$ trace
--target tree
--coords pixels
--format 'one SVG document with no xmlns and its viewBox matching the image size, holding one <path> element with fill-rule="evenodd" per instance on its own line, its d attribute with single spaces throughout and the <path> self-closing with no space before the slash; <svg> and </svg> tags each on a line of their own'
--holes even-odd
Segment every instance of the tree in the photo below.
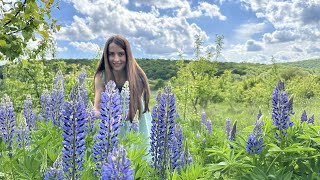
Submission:
<svg viewBox="0 0 320 180">
<path fill-rule="evenodd" d="M 53 47 L 53 42 L 51 37 L 51 33 L 59 30 L 60 26 L 56 24 L 56 20 L 52 19 L 50 14 L 53 7 L 58 7 L 58 5 L 54 4 L 54 0 L 41 0 L 37 1 L 33 0 L 15 1 L 14 0 L 10 1 L 0 0 L 0 61 L 4 60 L 9 61 L 20 60 L 21 56 L 26 57 L 33 59 L 37 58 L 38 56 L 43 57 L 48 49 Z M 26 45 L 33 41 L 38 41 L 36 47 L 30 47 Z"/>
</svg>

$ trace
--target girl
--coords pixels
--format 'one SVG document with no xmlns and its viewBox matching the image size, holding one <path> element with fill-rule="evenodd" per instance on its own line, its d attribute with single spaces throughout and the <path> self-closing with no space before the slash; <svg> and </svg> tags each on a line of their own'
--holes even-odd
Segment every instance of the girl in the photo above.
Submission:
<svg viewBox="0 0 320 180">
<path fill-rule="evenodd" d="M 100 117 L 100 112 L 101 92 L 105 91 L 105 86 L 108 81 L 112 80 L 116 83 L 116 87 L 121 91 L 122 87 L 127 80 L 129 82 L 130 96 L 130 100 L 128 117 L 124 127 L 127 131 L 129 127 L 129 123 L 133 123 L 134 121 L 138 121 L 139 131 L 141 133 L 148 137 L 150 136 L 151 120 L 152 118 L 149 109 L 150 90 L 147 77 L 144 72 L 137 63 L 133 56 L 130 45 L 127 39 L 123 37 L 118 35 L 114 35 L 108 39 L 104 48 L 103 54 L 101 59 L 99 63 L 94 77 L 95 87 L 95 102 L 94 104 L 96 117 Z"/>
</svg>

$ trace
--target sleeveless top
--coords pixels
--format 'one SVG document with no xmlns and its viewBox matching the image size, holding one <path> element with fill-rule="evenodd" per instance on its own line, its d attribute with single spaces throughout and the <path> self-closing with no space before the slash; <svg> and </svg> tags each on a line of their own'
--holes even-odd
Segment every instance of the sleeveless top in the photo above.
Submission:
<svg viewBox="0 0 320 180">
<path fill-rule="evenodd" d="M 133 123 L 135 123 L 138 127 L 138 133 L 144 136 L 143 139 L 145 139 L 148 141 L 146 142 L 148 145 L 148 151 L 149 153 L 150 145 L 150 141 L 151 125 L 152 117 L 150 111 L 148 111 L 146 112 L 141 114 L 140 119 L 139 117 L 139 113 L 136 113 L 135 118 L 134 116 L 133 122 L 131 123 L 130 121 L 125 121 L 121 127 L 119 132 L 120 138 L 125 136 L 126 132 L 130 130 L 130 126 L 134 125 L 132 124 Z M 101 72 L 101 77 L 104 84 L 105 86 L 107 83 L 107 81 L 104 72 Z M 141 98 L 141 112 L 145 111 L 144 110 L 143 95 Z M 147 159 L 149 160 L 151 159 L 150 155 L 148 155 Z M 122 87 L 118 87 L 117 85 L 117 87 L 119 90 L 123 88 Z"/>
</svg>

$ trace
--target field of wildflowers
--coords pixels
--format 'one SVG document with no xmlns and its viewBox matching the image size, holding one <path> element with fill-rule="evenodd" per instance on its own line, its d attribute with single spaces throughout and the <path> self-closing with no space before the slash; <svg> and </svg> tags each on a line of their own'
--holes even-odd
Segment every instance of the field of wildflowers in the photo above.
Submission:
<svg viewBox="0 0 320 180">
<path fill-rule="evenodd" d="M 278 82 L 270 93 L 271 109 L 271 118 L 263 114 L 269 114 L 258 109 L 255 123 L 242 129 L 237 128 L 237 120 L 226 118 L 224 127 L 218 126 L 207 115 L 204 111 L 199 115 L 185 119 L 179 116 L 174 90 L 170 86 L 166 87 L 156 95 L 155 104 L 152 109 L 152 127 L 149 141 L 138 134 L 136 123 L 131 123 L 130 131 L 123 135 L 119 134 L 128 110 L 130 98 L 126 84 L 120 94 L 111 80 L 106 86 L 106 91 L 102 93 L 101 114 L 100 119 L 95 119 L 93 106 L 88 97 L 88 90 L 86 84 L 86 72 L 81 72 L 71 91 L 66 93 L 64 86 L 64 77 L 60 71 L 55 76 L 52 89 L 43 91 L 40 100 L 39 110 L 30 97 L 27 95 L 22 113 L 15 112 L 10 97 L 5 95 L 1 98 L 0 111 L 0 179 L 127 179 L 237 179 L 320 179 L 320 127 L 315 124 L 315 117 L 305 111 L 300 115 L 295 113 L 293 97 L 288 94 L 283 81 Z"/>
</svg>

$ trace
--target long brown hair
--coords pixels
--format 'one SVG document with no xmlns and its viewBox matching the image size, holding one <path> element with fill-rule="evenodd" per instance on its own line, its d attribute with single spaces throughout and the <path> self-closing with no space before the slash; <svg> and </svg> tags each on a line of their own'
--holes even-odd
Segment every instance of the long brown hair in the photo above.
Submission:
<svg viewBox="0 0 320 180">
<path fill-rule="evenodd" d="M 128 119 L 133 120 L 136 114 L 137 110 L 139 110 L 139 116 L 149 110 L 150 89 L 149 86 L 147 76 L 137 63 L 133 56 L 131 48 L 129 43 L 127 39 L 119 35 L 114 35 L 108 39 L 105 45 L 102 57 L 100 61 L 96 70 L 95 77 L 101 73 L 101 72 L 106 74 L 106 78 L 107 82 L 111 80 L 115 81 L 114 75 L 111 69 L 110 63 L 108 58 L 109 50 L 109 44 L 114 43 L 123 49 L 124 49 L 126 56 L 126 67 L 125 69 L 128 82 L 129 80 L 130 98 L 129 112 Z M 142 94 L 144 101 L 144 110 L 145 111 L 141 112 L 141 98 Z"/>
</svg>

